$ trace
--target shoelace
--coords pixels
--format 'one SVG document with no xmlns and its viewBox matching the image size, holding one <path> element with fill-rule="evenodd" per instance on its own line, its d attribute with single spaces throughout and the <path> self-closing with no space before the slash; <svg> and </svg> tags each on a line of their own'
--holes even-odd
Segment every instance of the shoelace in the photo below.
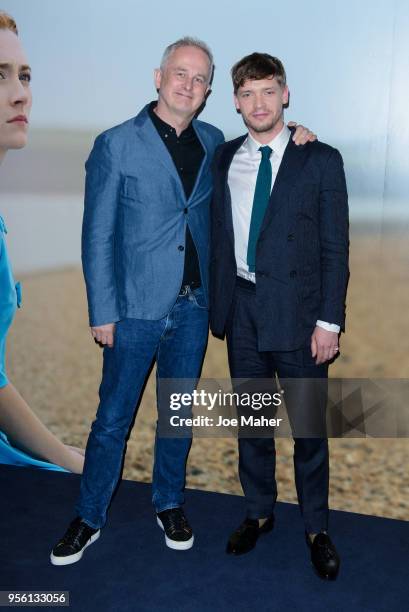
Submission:
<svg viewBox="0 0 409 612">
<path fill-rule="evenodd" d="M 252 527 L 252 528 L 257 529 L 259 525 L 255 524 L 253 525 L 252 523 L 244 522 L 239 527 L 237 531 L 240 534 Z"/>
<path fill-rule="evenodd" d="M 321 553 L 326 561 L 328 561 L 334 558 L 335 557 L 334 552 L 330 544 L 326 543 L 324 544 L 320 544 L 319 547 Z"/>
<path fill-rule="evenodd" d="M 169 527 L 169 531 L 173 534 L 178 531 L 184 531 L 185 533 L 189 533 L 189 529 L 187 521 L 185 515 L 180 511 L 176 511 L 168 515 Z"/>
<path fill-rule="evenodd" d="M 80 544 L 80 539 L 83 534 L 89 527 L 84 523 L 80 523 L 80 525 L 76 524 L 69 527 L 67 531 L 62 540 L 62 543 L 70 545 L 76 546 Z"/>
</svg>

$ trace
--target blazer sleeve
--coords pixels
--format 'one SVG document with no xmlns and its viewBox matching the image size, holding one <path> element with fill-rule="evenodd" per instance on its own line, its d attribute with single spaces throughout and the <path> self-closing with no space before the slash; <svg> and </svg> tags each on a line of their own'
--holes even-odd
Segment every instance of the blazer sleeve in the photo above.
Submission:
<svg viewBox="0 0 409 612">
<path fill-rule="evenodd" d="M 348 200 L 346 184 L 342 158 L 338 150 L 333 149 L 328 159 L 322 175 L 320 190 L 320 238 L 321 254 L 320 258 L 321 268 L 321 300 L 318 319 L 339 325 L 342 331 L 345 331 L 345 304 L 347 287 L 349 276 L 348 258 L 349 254 L 349 231 Z"/>
<path fill-rule="evenodd" d="M 120 320 L 115 275 L 114 254 L 115 226 L 120 184 L 120 174 L 117 156 L 112 155 L 109 141 L 105 133 L 98 136 L 85 166 L 86 173 L 83 225 L 82 230 L 82 263 L 87 292 L 90 325 L 95 326 L 115 322 Z"/>
</svg>

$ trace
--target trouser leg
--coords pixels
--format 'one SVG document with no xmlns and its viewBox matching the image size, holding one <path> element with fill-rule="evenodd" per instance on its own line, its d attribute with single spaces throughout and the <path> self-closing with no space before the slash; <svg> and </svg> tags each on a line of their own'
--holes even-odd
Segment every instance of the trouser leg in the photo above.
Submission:
<svg viewBox="0 0 409 612">
<path fill-rule="evenodd" d="M 91 526 L 95 528 L 102 527 L 106 520 L 106 513 L 120 474 L 126 437 L 136 409 L 145 380 L 153 360 L 164 325 L 164 321 L 148 321 L 136 319 L 125 319 L 116 324 L 114 347 L 104 349 L 103 373 L 100 388 L 100 402 L 96 416 L 92 426 L 87 445 L 79 498 L 76 508 L 78 514 Z"/>
<path fill-rule="evenodd" d="M 190 394 L 194 390 L 199 379 L 208 337 L 208 310 L 203 299 L 203 290 L 199 288 L 185 296 L 180 296 L 170 314 L 169 324 L 161 339 L 157 353 L 157 390 L 159 418 L 166 421 L 171 415 L 168 402 L 164 398 L 163 387 L 170 388 L 169 380 L 172 380 L 172 390 Z M 182 437 L 170 437 L 169 433 L 164 437 L 157 428 L 155 443 L 155 455 L 152 484 L 153 502 L 156 512 L 180 506 L 184 503 L 184 493 L 187 459 L 191 444 L 191 429 L 184 428 Z M 183 416 L 190 416 L 192 407 L 184 408 Z"/>
<path fill-rule="evenodd" d="M 307 533 L 316 533 L 328 527 L 329 462 L 328 443 L 326 436 L 326 417 L 328 364 L 315 365 L 310 353 L 310 348 L 288 353 L 274 353 L 273 355 L 279 377 L 285 390 L 285 401 L 294 436 L 294 467 L 297 496 Z"/>
<path fill-rule="evenodd" d="M 228 320 L 226 330 L 230 374 L 233 379 L 272 379 L 273 374 L 271 354 L 267 352 L 259 352 L 257 346 L 257 318 L 255 298 L 255 289 L 244 286 L 237 285 L 234 300 Z M 239 476 L 245 497 L 248 518 L 262 518 L 270 516 L 273 512 L 277 496 L 277 489 L 275 477 L 275 471 L 276 459 L 274 438 L 272 437 L 254 438 L 239 437 L 238 445 L 239 449 Z M 240 390 L 245 392 L 245 385 L 240 385 Z"/>
</svg>

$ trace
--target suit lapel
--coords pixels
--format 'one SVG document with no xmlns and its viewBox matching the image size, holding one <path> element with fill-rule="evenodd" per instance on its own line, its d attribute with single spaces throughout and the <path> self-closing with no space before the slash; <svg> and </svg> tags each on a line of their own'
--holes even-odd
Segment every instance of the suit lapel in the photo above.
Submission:
<svg viewBox="0 0 409 612">
<path fill-rule="evenodd" d="M 284 153 L 277 175 L 270 198 L 268 206 L 265 214 L 260 232 L 264 231 L 271 221 L 281 208 L 287 204 L 291 190 L 294 186 L 298 175 L 307 160 L 308 154 L 308 147 L 305 145 L 295 145 L 291 137 Z"/>
<path fill-rule="evenodd" d="M 203 159 L 193 188 L 188 201 L 190 202 L 194 196 L 201 179 L 203 173 L 208 163 L 209 154 L 208 153 L 209 147 L 207 141 L 207 135 L 205 131 L 201 129 L 200 125 L 197 120 L 193 120 L 192 124 L 198 138 L 204 150 L 205 154 Z"/>
<path fill-rule="evenodd" d="M 219 159 L 219 163 L 218 168 L 219 176 L 223 186 L 223 199 L 224 209 L 223 213 L 227 231 L 229 237 L 234 247 L 234 235 L 232 211 L 231 193 L 228 184 L 228 174 L 234 155 L 246 139 L 247 138 L 247 134 L 229 142 L 224 146 L 223 151 Z"/>
<path fill-rule="evenodd" d="M 138 135 L 143 142 L 143 146 L 146 153 L 151 155 L 154 159 L 159 161 L 164 168 L 170 173 L 175 180 L 183 202 L 186 202 L 185 194 L 182 183 L 173 161 L 167 149 L 150 118 L 147 110 L 148 106 L 146 106 L 136 118 L 135 124 L 138 128 Z"/>
</svg>

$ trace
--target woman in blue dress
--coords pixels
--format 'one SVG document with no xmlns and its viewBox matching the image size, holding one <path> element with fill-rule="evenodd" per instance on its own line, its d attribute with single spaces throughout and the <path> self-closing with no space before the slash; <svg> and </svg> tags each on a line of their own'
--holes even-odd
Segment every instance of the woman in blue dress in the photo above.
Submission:
<svg viewBox="0 0 409 612">
<path fill-rule="evenodd" d="M 5 364 L 6 352 L 6 336 L 20 302 L 20 287 L 14 281 L 7 252 L 5 238 L 6 228 L 3 220 L 0 216 L 0 463 L 33 466 L 57 470 L 66 470 L 78 473 L 82 472 L 84 458 L 81 450 L 63 444 L 38 419 L 7 377 Z M 31 106 L 30 70 L 18 37 L 16 24 L 10 16 L 0 11 L 0 164 L 8 149 L 20 149 L 26 144 L 28 122 Z"/>
</svg>

